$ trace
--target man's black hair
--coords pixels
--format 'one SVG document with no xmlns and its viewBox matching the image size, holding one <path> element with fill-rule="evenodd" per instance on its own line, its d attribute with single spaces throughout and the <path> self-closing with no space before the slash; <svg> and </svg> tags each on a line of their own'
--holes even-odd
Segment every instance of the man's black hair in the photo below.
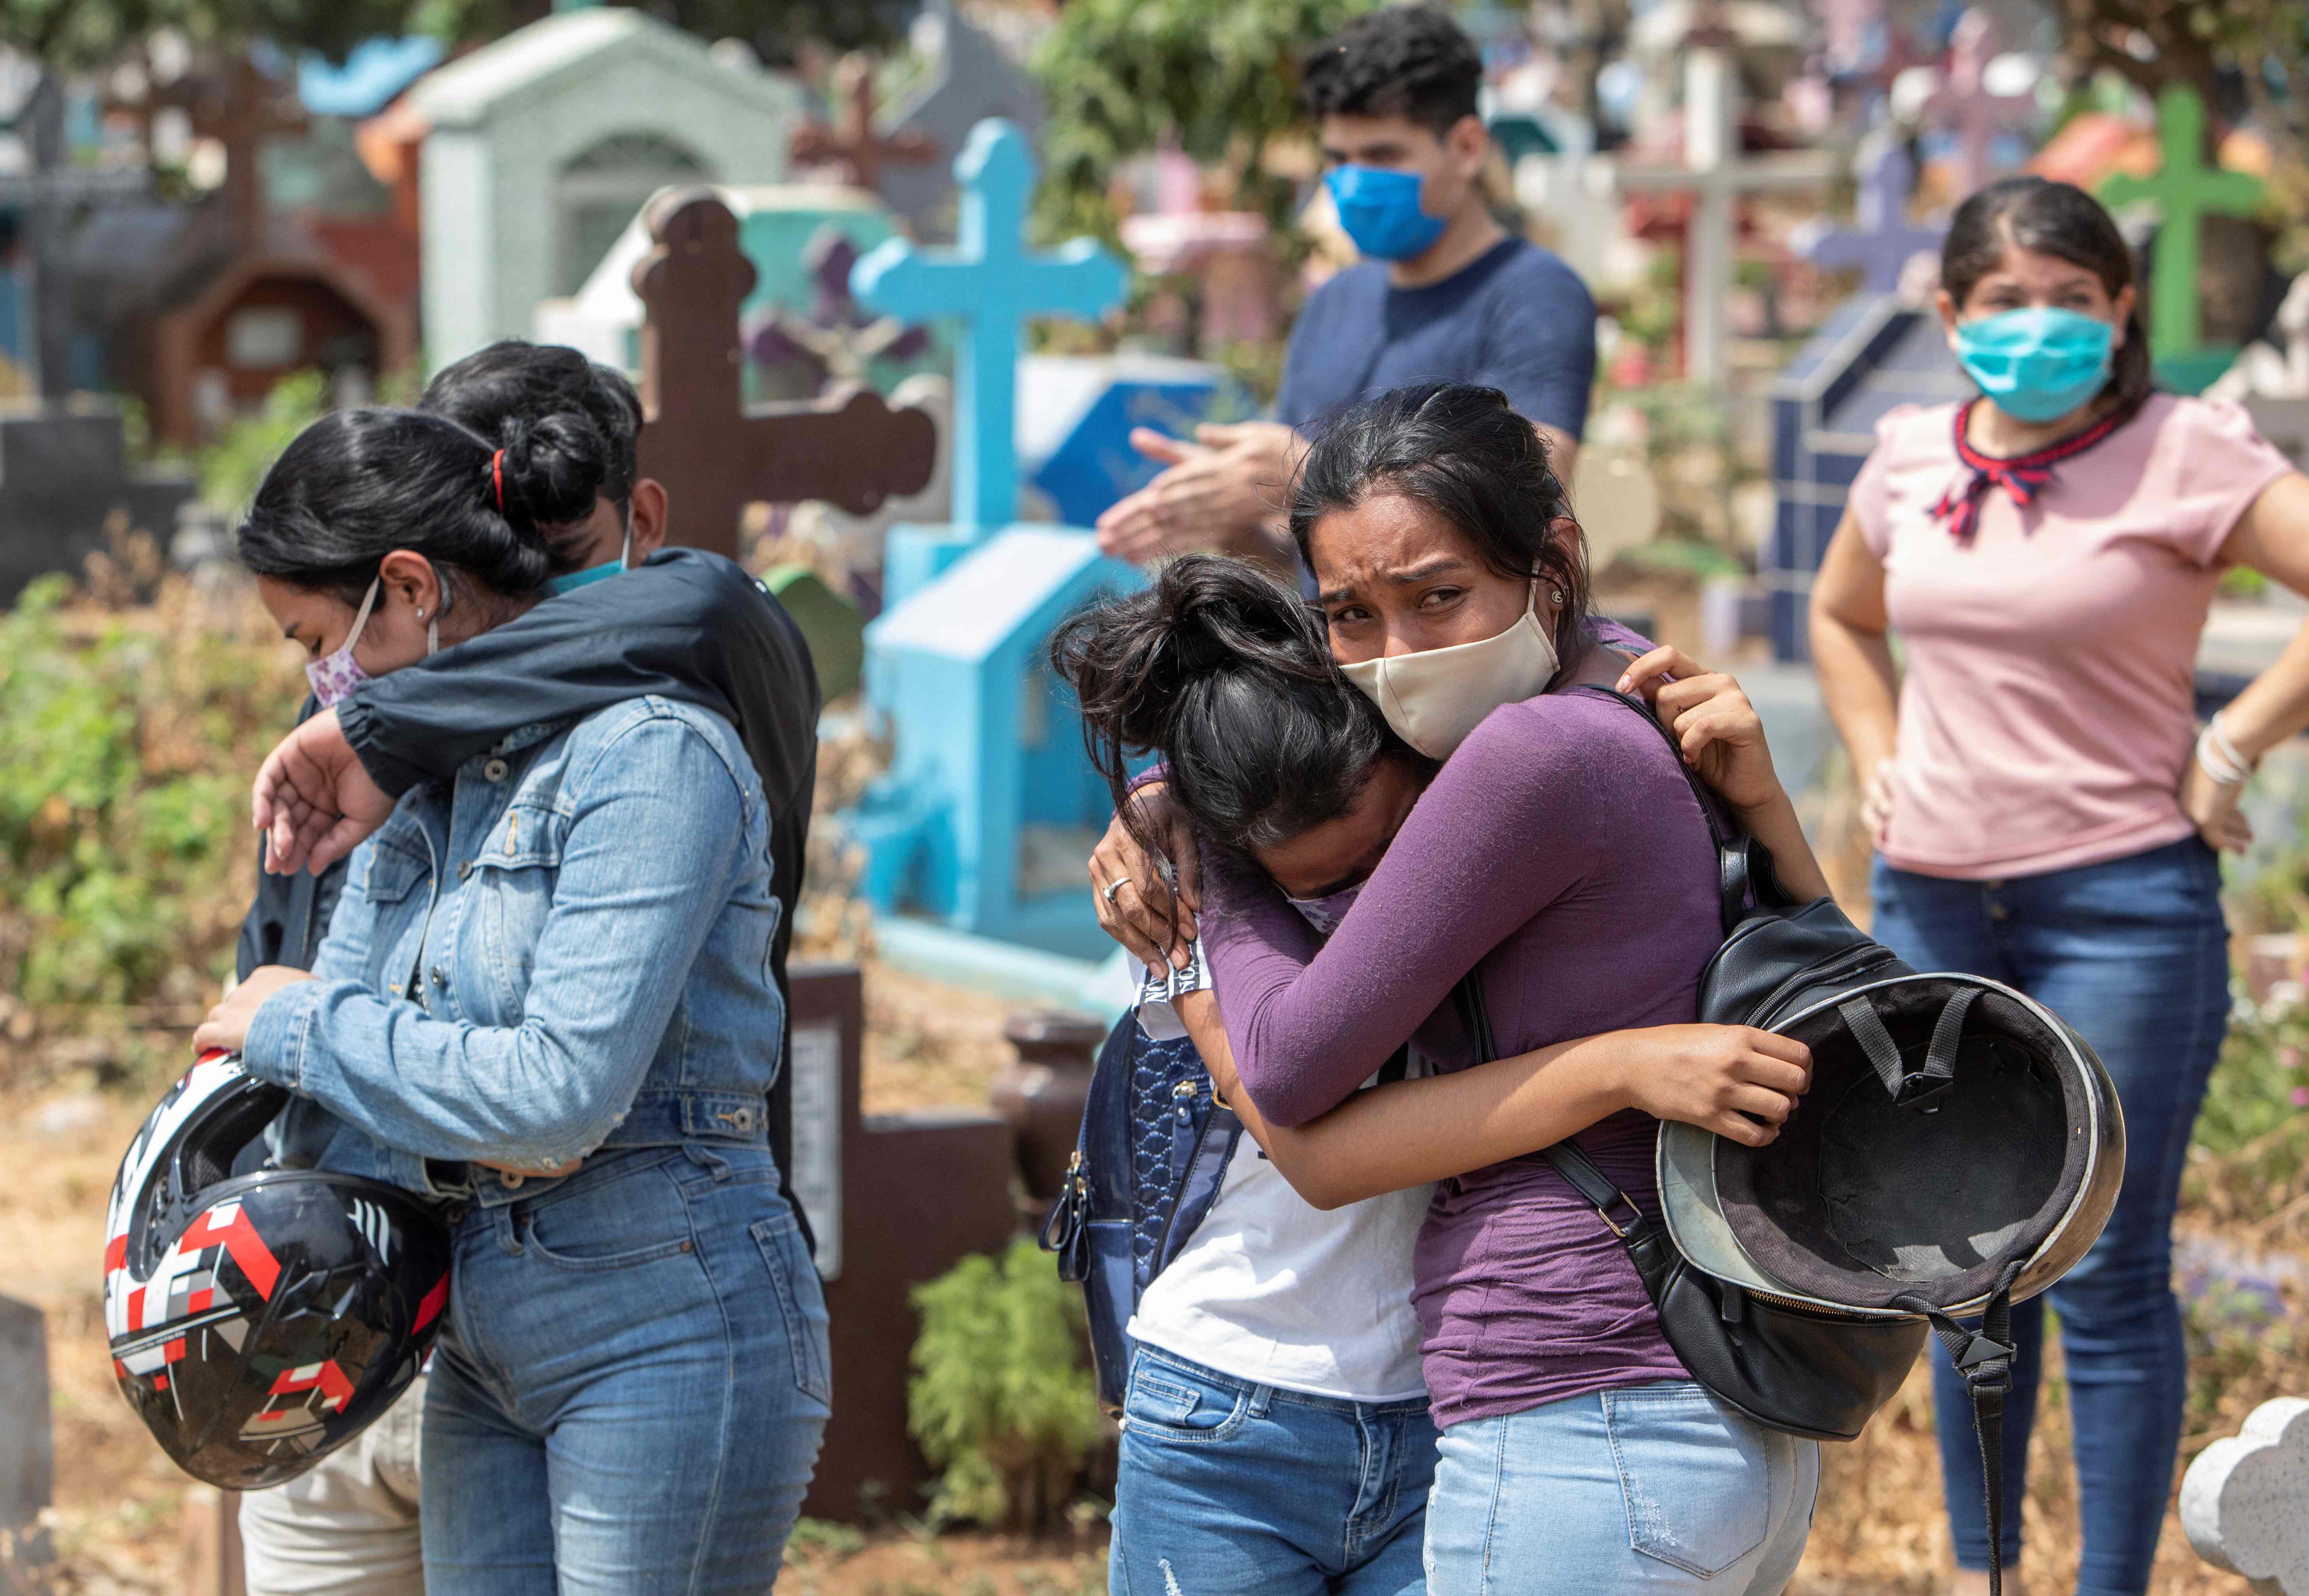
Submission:
<svg viewBox="0 0 2309 1596">
<path fill-rule="evenodd" d="M 1387 6 L 1360 18 L 1315 47 L 1302 64 L 1301 100 L 1309 116 L 1319 120 L 1327 114 L 1374 117 L 1401 116 L 1442 137 L 1465 116 L 1477 114 L 1483 65 L 1479 49 L 1447 12 L 1431 4 Z"/>
<path fill-rule="evenodd" d="M 643 420 L 640 400 L 632 384 L 618 371 L 595 363 L 575 349 L 507 338 L 441 369 L 427 386 L 416 408 L 450 418 L 501 445 L 510 425 L 532 423 L 545 416 L 577 410 L 592 421 L 607 448 L 600 494 L 628 513 L 636 470 L 636 439 Z"/>
</svg>

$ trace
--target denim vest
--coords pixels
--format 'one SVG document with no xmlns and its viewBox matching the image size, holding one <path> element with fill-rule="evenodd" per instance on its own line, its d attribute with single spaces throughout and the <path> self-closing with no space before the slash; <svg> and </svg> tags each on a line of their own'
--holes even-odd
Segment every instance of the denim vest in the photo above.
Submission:
<svg viewBox="0 0 2309 1596">
<path fill-rule="evenodd" d="M 779 1068 L 783 1006 L 769 965 L 781 909 L 773 893 L 766 811 L 757 777 L 731 725 L 711 712 L 645 696 L 570 722 L 526 728 L 445 780 L 416 787 L 356 855 L 311 980 L 274 993 L 253 1021 L 243 1052 L 252 1072 L 300 1093 L 273 1131 L 281 1161 L 373 1176 L 421 1193 L 492 1205 L 530 1196 L 601 1149 L 683 1143 L 766 1144 L 765 1094 Z M 478 1167 L 481 1160 L 548 1173 L 506 1177 Z"/>
</svg>

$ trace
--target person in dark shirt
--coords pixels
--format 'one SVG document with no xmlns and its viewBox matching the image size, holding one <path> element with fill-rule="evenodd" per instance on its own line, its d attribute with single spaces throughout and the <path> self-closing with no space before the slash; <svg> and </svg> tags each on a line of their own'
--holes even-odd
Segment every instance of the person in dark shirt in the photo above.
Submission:
<svg viewBox="0 0 2309 1596">
<path fill-rule="evenodd" d="M 694 549 L 662 551 L 670 501 L 662 483 L 636 475 L 641 405 L 629 381 L 571 349 L 506 340 L 442 370 L 419 403 L 492 439 L 515 419 L 582 410 L 610 445 L 610 469 L 592 515 L 550 534 L 558 568 L 549 601 L 438 656 L 366 682 L 332 707 L 307 699 L 298 727 L 269 757 L 258 784 L 288 824 L 267 832 L 257 895 L 243 927 L 237 962 L 240 978 L 267 963 L 309 969 L 342 883 L 345 857 L 411 787 L 454 770 L 523 725 L 581 717 L 612 703 L 650 693 L 717 712 L 736 724 L 770 806 L 773 889 L 782 910 L 772 949 L 772 977 L 782 995 L 812 799 L 820 690 L 800 632 L 776 600 L 731 561 Z M 419 1596 L 415 1439 L 420 1385 L 361 1439 L 287 1488 L 243 1497 L 241 1518 L 251 1596 L 354 1583 L 385 1596 Z M 782 1173 L 789 1167 L 790 1099 L 783 1070 L 770 1098 L 771 1143 Z"/>
<path fill-rule="evenodd" d="M 1193 444 L 1140 427 L 1132 444 L 1169 469 L 1098 518 L 1100 545 L 1108 554 L 1142 563 L 1198 548 L 1254 556 L 1288 572 L 1297 567 L 1283 530 L 1284 488 L 1299 447 L 1331 415 L 1373 393 L 1433 379 L 1500 389 L 1546 441 L 1556 476 L 1570 482 L 1596 372 L 1595 303 L 1585 284 L 1561 258 L 1508 232 L 1492 213 L 1478 183 L 1491 144 L 1476 107 L 1483 66 L 1477 47 L 1442 9 L 1416 5 L 1387 7 L 1362 17 L 1310 53 L 1302 68 L 1302 102 L 1318 125 L 1334 208 L 1364 259 L 1325 282 L 1309 298 L 1293 329 L 1274 419 L 1200 427 Z"/>
</svg>

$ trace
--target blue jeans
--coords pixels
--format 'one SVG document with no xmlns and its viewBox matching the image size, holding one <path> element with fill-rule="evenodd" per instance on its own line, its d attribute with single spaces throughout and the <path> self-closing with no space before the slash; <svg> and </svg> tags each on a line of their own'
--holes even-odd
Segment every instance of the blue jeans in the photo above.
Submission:
<svg viewBox="0 0 2309 1596">
<path fill-rule="evenodd" d="M 1874 935 L 1916 968 L 1977 973 L 2017 988 L 2056 1012 L 2093 1045 L 2116 1084 L 2127 1131 L 2127 1167 L 2114 1214 L 2087 1258 L 2048 1294 L 2059 1316 L 2071 1399 L 2084 1547 L 2077 1590 L 2087 1596 L 2146 1592 L 2167 1498 L 2187 1393 L 2181 1311 L 2170 1289 L 2170 1229 L 2192 1126 L 2227 1027 L 2229 973 L 2217 857 L 2193 837 L 2123 859 L 1999 882 L 1946 880 L 1876 866 Z M 1957 1562 L 1969 1570 L 1989 1567 L 1983 1479 L 1967 1389 L 1942 1356 L 1934 1355 L 1937 1423 Z M 2002 1561 L 2018 1562 L 2027 1453 L 2042 1363 L 2042 1301 L 2016 1307 L 2014 1387 L 2006 1402 Z"/>
<path fill-rule="evenodd" d="M 1436 1434 L 1424 1401 L 1365 1405 L 1247 1383 L 1144 1345 L 1134 1357 L 1126 1401 L 1109 1568 L 1111 1596 L 1419 1596 L 1426 1590 L 1419 1547 L 1435 1456 Z"/>
<path fill-rule="evenodd" d="M 1428 1514 L 1426 1563 L 1430 1596 L 1610 1596 L 1627 1592 L 1707 1592 L 1729 1596 L 1777 1596 L 1793 1576 L 1808 1538 L 1819 1479 L 1819 1444 L 1763 1428 L 1725 1409 L 1696 1383 L 1678 1380 L 1618 1388 L 1566 1399 L 1509 1415 L 1453 1424 L 1444 1433 Z"/>
<path fill-rule="evenodd" d="M 456 1225 L 450 1313 L 434 1359 L 424 1425 L 421 1518 L 428 1596 L 643 1596 L 769 1592 L 815 1462 L 829 1402 L 827 1328 L 818 1281 L 765 1149 L 688 1147 L 608 1153 L 535 1199 L 471 1210 Z"/>
</svg>

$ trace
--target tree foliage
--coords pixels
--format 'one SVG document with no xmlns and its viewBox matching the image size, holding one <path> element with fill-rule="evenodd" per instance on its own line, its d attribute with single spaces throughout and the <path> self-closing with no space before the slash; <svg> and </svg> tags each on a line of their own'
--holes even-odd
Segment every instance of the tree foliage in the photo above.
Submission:
<svg viewBox="0 0 2309 1596">
<path fill-rule="evenodd" d="M 1120 163 L 1172 143 L 1199 164 L 1226 172 L 1239 208 L 1264 212 L 1279 226 L 1288 220 L 1293 185 L 1267 170 L 1263 160 L 1270 143 L 1299 129 L 1298 62 L 1305 49 L 1375 4 L 1375 0 L 1071 0 L 1037 52 L 1033 67 L 1044 92 L 1042 220 L 1051 233 L 1111 232 L 1114 224 L 1106 188 Z"/>
</svg>

